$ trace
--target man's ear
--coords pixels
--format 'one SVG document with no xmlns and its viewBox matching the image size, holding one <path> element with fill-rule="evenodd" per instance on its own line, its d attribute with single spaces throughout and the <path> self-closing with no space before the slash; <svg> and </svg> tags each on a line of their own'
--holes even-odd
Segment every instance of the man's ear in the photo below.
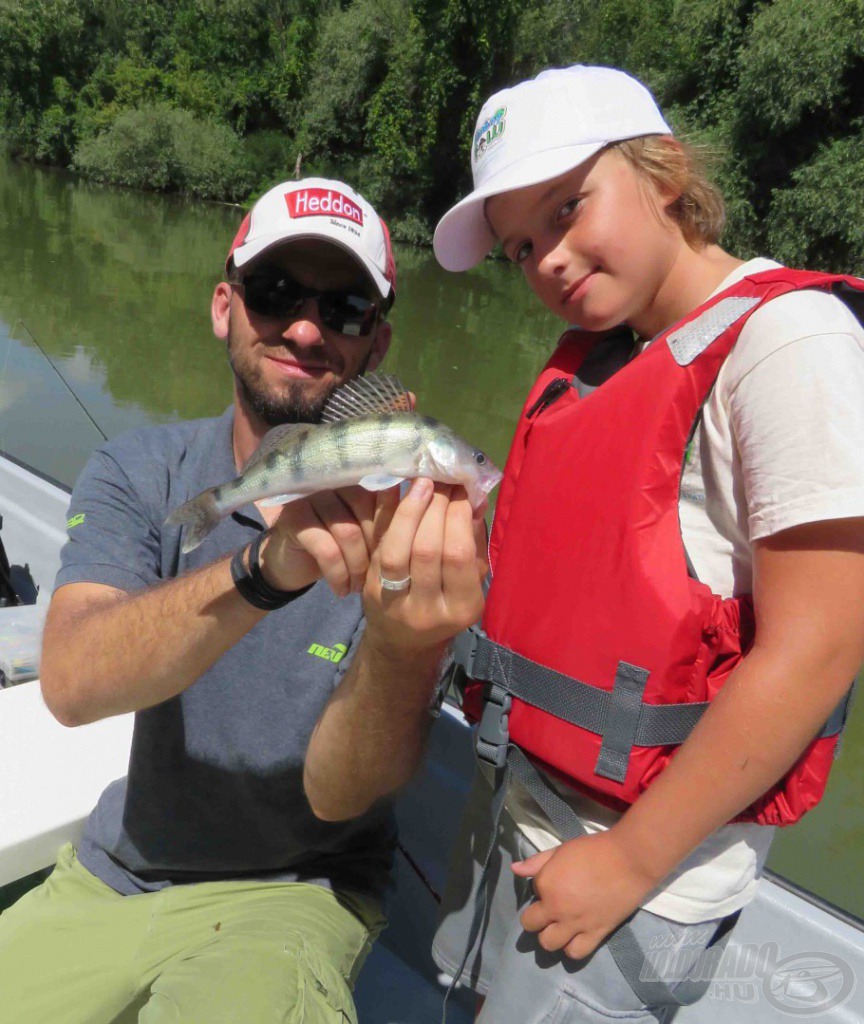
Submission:
<svg viewBox="0 0 864 1024">
<path fill-rule="evenodd" d="M 228 337 L 230 318 L 230 309 L 232 293 L 232 288 L 228 283 L 223 281 L 216 286 L 211 303 L 211 321 L 214 334 L 219 340 L 226 341 Z"/>
<path fill-rule="evenodd" d="M 367 367 L 368 370 L 373 371 L 381 364 L 390 346 L 392 338 L 392 328 L 390 323 L 382 320 L 378 324 L 374 340 L 371 347 L 369 361 Z"/>
</svg>

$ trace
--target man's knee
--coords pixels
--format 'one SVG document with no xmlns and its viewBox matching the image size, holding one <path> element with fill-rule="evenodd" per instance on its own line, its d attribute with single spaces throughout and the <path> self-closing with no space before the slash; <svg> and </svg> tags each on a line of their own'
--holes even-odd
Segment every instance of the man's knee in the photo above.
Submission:
<svg viewBox="0 0 864 1024">
<path fill-rule="evenodd" d="M 302 936 L 289 936 L 281 946 L 225 942 L 214 943 L 213 948 L 171 965 L 153 984 L 149 1001 L 139 1017 L 139 1024 L 231 1024 L 240 1018 L 260 1024 L 356 1024 L 356 1014 L 349 984 L 336 967 L 330 963 Z"/>
</svg>

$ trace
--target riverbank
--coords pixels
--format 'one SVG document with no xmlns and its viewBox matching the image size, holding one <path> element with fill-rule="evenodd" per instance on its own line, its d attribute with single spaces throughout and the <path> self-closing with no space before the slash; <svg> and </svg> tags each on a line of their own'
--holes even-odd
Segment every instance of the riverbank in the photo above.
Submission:
<svg viewBox="0 0 864 1024">
<path fill-rule="evenodd" d="M 303 173 L 346 179 L 383 213 L 396 240 L 426 243 L 438 218 L 468 187 L 467 155 L 477 109 L 486 95 L 546 68 L 581 62 L 622 67 L 653 88 L 676 133 L 709 143 L 724 155 L 717 172 L 729 205 L 724 245 L 741 257 L 768 254 L 789 265 L 864 274 L 864 43 L 849 0 L 731 0 L 722 9 L 704 0 L 683 4 L 643 0 L 445 0 L 351 0 L 341 4 L 313 0 L 151 0 L 125 4 L 110 0 L 21 0 L 0 6 L 0 137 L 12 155 L 77 170 L 93 180 L 239 203 L 276 180 L 291 176 L 301 153 Z"/>
</svg>

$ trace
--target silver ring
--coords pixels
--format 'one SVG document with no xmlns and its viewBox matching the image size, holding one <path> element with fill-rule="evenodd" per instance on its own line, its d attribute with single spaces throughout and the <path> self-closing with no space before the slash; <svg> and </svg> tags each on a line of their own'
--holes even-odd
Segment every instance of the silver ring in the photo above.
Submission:
<svg viewBox="0 0 864 1024">
<path fill-rule="evenodd" d="M 379 580 L 383 589 L 391 591 L 401 591 L 409 588 L 411 583 L 411 578 L 410 574 L 401 580 L 391 580 L 385 577 L 379 572 Z"/>
</svg>

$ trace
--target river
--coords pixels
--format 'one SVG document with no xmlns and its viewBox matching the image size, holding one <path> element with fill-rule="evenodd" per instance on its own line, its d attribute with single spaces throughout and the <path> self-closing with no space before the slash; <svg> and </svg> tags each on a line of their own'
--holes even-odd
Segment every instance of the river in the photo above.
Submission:
<svg viewBox="0 0 864 1024">
<path fill-rule="evenodd" d="M 241 215 L 238 209 L 123 191 L 0 160 L 0 448 L 70 484 L 100 435 L 35 344 L 59 370 L 99 428 L 109 436 L 139 425 L 218 414 L 230 403 L 231 393 L 223 346 L 212 337 L 208 302 Z M 557 337 L 557 321 L 540 311 L 510 264 L 488 261 L 467 276 L 442 271 L 428 250 L 397 248 L 398 298 L 391 315 L 395 339 L 385 365 L 417 393 L 420 410 L 449 423 L 501 465 L 526 391 Z M 795 828 L 782 830 L 773 846 L 769 867 L 864 919 L 864 878 L 859 870 L 864 854 L 864 701 L 857 702 L 825 800 Z"/>
</svg>

